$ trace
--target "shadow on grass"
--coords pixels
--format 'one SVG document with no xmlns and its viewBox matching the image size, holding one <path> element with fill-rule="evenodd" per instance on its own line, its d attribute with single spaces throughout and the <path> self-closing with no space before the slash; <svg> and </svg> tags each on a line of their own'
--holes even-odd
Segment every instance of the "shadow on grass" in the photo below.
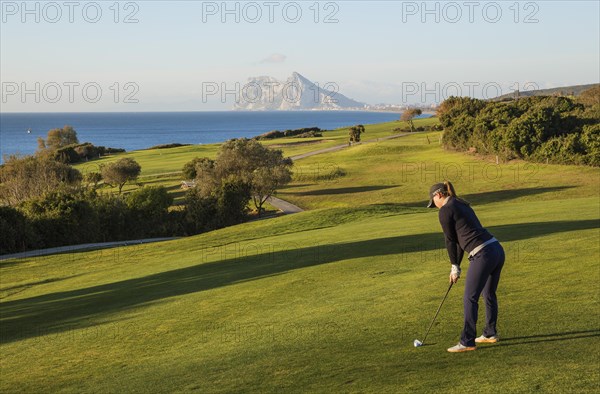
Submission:
<svg viewBox="0 0 600 394">
<path fill-rule="evenodd" d="M 532 196 L 547 193 L 556 192 L 576 187 L 574 186 L 557 186 L 555 187 L 536 187 L 493 191 L 463 195 L 459 194 L 459 196 L 475 206 L 499 202 L 508 201 L 527 196 Z M 418 207 L 422 208 L 427 206 L 428 200 L 421 200 L 421 201 L 402 203 L 397 203 L 375 204 L 373 205 L 394 205 L 412 208 Z"/>
<path fill-rule="evenodd" d="M 303 187 L 312 186 L 315 184 L 313 183 L 299 183 L 297 184 L 287 184 L 279 188 L 278 191 L 291 189 L 294 188 L 298 188 Z"/>
<path fill-rule="evenodd" d="M 546 193 L 557 192 L 573 188 L 576 186 L 556 186 L 554 187 L 538 187 L 503 190 L 463 195 L 464 199 L 474 204 L 480 205 L 485 204 L 507 201 L 527 196 L 537 195 Z"/>
<path fill-rule="evenodd" d="M 501 338 L 500 342 L 491 346 L 478 346 L 478 350 L 487 349 L 492 349 L 498 347 L 514 346 L 528 344 L 534 344 L 548 342 L 562 341 L 586 338 L 600 337 L 600 332 L 599 328 L 594 330 L 565 332 L 517 337 Z"/>
<path fill-rule="evenodd" d="M 75 274 L 77 275 L 72 275 L 64 277 L 57 278 L 53 278 L 45 279 L 40 281 L 30 282 L 18 285 L 8 287 L 4 288 L 0 288 L 0 291 L 4 291 L 13 290 L 24 288 L 30 288 L 38 285 L 51 283 L 73 278 L 83 275 L 84 274 Z"/>
<path fill-rule="evenodd" d="M 353 187 L 335 188 L 321 189 L 309 191 L 301 192 L 286 192 L 285 194 L 291 195 L 306 196 L 332 195 L 343 194 L 348 194 L 366 192 L 381 190 L 398 187 L 397 185 L 393 185 L 389 186 L 369 186 Z"/>
<path fill-rule="evenodd" d="M 213 289 L 285 273 L 295 270 L 350 259 L 395 255 L 407 253 L 432 251 L 445 247 L 441 232 L 431 233 L 407 235 L 343 243 L 316 243 L 310 246 L 298 247 L 292 244 L 270 244 L 261 239 L 255 243 L 233 243 L 217 248 L 208 248 L 196 252 L 198 261 L 196 265 L 137 278 L 74 290 L 53 293 L 0 303 L 0 342 L 5 343 L 89 326 L 107 318 L 110 314 L 142 307 L 167 298 Z M 562 232 L 598 228 L 598 220 L 584 220 L 529 223 L 491 227 L 492 232 L 502 241 L 513 241 Z M 163 257 L 164 261 L 178 258 L 184 250 L 173 256 L 166 253 Z M 204 261 L 219 259 L 216 263 Z"/>
</svg>

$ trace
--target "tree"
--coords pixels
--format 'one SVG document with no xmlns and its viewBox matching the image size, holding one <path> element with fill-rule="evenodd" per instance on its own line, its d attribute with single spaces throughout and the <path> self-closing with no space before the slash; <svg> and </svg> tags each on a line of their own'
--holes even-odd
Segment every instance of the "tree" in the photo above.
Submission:
<svg viewBox="0 0 600 394">
<path fill-rule="evenodd" d="M 58 128 L 48 131 L 46 140 L 45 140 L 38 136 L 38 149 L 41 150 L 47 149 L 54 150 L 70 145 L 78 144 L 79 143 L 76 132 L 72 126 L 66 125 L 62 128 Z"/>
<path fill-rule="evenodd" d="M 61 187 L 77 188 L 81 180 L 81 174 L 70 165 L 56 161 L 47 155 L 38 155 L 21 157 L 15 156 L 10 156 L 0 168 L 0 201 L 8 205 L 16 205 L 26 200 L 40 196 L 45 193 L 55 190 Z"/>
<path fill-rule="evenodd" d="M 412 108 L 407 110 L 402 113 L 401 118 L 402 121 L 406 121 L 410 126 L 412 132 L 416 131 L 415 130 L 413 119 L 418 116 L 422 114 L 422 110 L 417 108 Z"/>
<path fill-rule="evenodd" d="M 254 205 L 257 209 L 259 217 L 261 213 L 263 204 L 265 203 L 267 199 L 275 193 L 277 189 L 291 181 L 291 172 L 289 168 L 292 166 L 291 159 L 284 159 L 279 165 L 272 167 L 263 167 L 259 168 L 254 172 L 251 187 L 252 196 Z"/>
<path fill-rule="evenodd" d="M 150 186 L 146 186 L 127 195 L 126 203 L 129 208 L 141 211 L 149 215 L 159 215 L 166 212 L 173 202 L 173 197 L 168 192 L 166 188 L 162 186 L 154 187 Z"/>
<path fill-rule="evenodd" d="M 291 172 L 292 162 L 290 158 L 284 158 L 282 151 L 270 149 L 256 141 L 244 138 L 230 140 L 223 144 L 217 156 L 214 168 L 214 175 L 217 179 L 222 180 L 233 177 L 238 180 L 249 185 L 254 204 L 259 214 L 265 202 L 277 189 L 291 181 Z M 222 181 L 217 183 L 222 184 Z"/>
<path fill-rule="evenodd" d="M 121 194 L 123 185 L 129 181 L 136 180 L 141 171 L 141 167 L 134 159 L 128 158 L 122 158 L 117 161 L 103 166 L 101 172 L 102 176 L 106 183 L 112 186 L 117 186 L 119 190 L 119 194 Z"/>
<path fill-rule="evenodd" d="M 196 157 L 184 165 L 182 171 L 184 179 L 191 180 L 197 178 L 197 174 L 205 170 L 209 170 L 214 167 L 214 161 L 208 158 L 202 158 Z"/>
<path fill-rule="evenodd" d="M 215 160 L 207 158 L 203 158 L 196 162 L 195 168 L 196 178 L 195 176 L 196 186 L 201 194 L 201 195 L 206 196 L 211 195 L 215 190 L 221 186 L 221 177 L 217 173 Z"/>
<path fill-rule="evenodd" d="M 243 222 L 247 215 L 247 206 L 251 193 L 251 189 L 250 185 L 234 177 L 224 180 L 216 195 L 217 221 L 219 227 L 231 226 Z"/>
<path fill-rule="evenodd" d="M 103 180 L 101 173 L 95 172 L 89 172 L 83 178 L 85 182 L 89 185 L 93 185 L 93 189 L 97 188 L 99 182 Z"/>
<path fill-rule="evenodd" d="M 361 134 L 365 132 L 365 129 L 363 125 L 359 124 L 359 125 L 352 126 L 349 131 L 350 142 L 360 142 L 361 136 Z"/>
<path fill-rule="evenodd" d="M 163 235 L 167 233 L 166 229 L 169 227 L 168 220 L 168 209 L 173 202 L 173 198 L 163 186 L 154 187 L 150 186 L 145 186 L 128 194 L 125 200 L 130 212 L 133 222 L 132 228 L 135 233 L 142 237 L 157 236 Z"/>
<path fill-rule="evenodd" d="M 267 199 L 275 193 L 277 189 L 291 181 L 291 174 L 292 160 L 284 157 L 282 151 L 269 149 L 255 140 L 243 138 L 230 140 L 223 144 L 218 152 L 216 160 L 205 158 L 197 158 L 187 163 L 184 167 L 184 172 L 186 176 L 195 172 L 196 187 L 194 200 L 217 196 L 227 184 L 236 184 L 236 187 L 231 186 L 228 193 L 239 192 L 244 196 L 245 190 L 241 185 L 248 185 L 250 194 L 246 200 L 246 204 L 251 198 L 260 216 L 263 206 Z"/>
<path fill-rule="evenodd" d="M 247 216 L 248 204 L 251 194 L 249 185 L 234 176 L 223 179 L 219 187 L 215 188 L 208 196 L 197 187 L 190 189 L 187 193 L 185 199 L 186 203 L 185 218 L 185 223 L 188 234 L 195 234 L 220 228 L 240 223 L 244 221 Z"/>
<path fill-rule="evenodd" d="M 217 228 L 217 199 L 214 195 L 205 196 L 201 194 L 199 188 L 192 188 L 187 191 L 185 198 L 185 203 L 186 207 L 185 212 L 185 226 L 187 234 L 196 234 L 212 230 Z"/>
</svg>

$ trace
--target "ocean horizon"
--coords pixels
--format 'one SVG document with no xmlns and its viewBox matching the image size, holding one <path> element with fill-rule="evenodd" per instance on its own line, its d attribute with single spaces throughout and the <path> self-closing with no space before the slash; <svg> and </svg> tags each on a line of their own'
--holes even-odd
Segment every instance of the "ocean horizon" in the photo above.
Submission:
<svg viewBox="0 0 600 394">
<path fill-rule="evenodd" d="M 49 130 L 69 125 L 76 130 L 80 142 L 90 142 L 96 145 L 124 149 L 128 151 L 146 149 L 156 145 L 172 143 L 193 144 L 206 144 L 222 142 L 233 138 L 252 137 L 273 130 L 283 130 L 310 127 L 317 127 L 327 130 L 359 124 L 369 124 L 387 122 L 399 119 L 402 113 L 396 112 L 353 111 L 211 111 L 199 112 L 72 112 L 0 113 L 0 158 L 3 162 L 6 155 L 31 155 L 37 150 L 37 137 L 45 138 Z"/>
</svg>

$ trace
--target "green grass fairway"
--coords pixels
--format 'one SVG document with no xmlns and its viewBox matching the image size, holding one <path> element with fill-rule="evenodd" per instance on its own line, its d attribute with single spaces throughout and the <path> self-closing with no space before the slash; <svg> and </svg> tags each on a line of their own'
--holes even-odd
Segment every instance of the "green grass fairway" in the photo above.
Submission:
<svg viewBox="0 0 600 394">
<path fill-rule="evenodd" d="M 73 166 L 84 174 L 90 172 L 100 172 L 100 165 L 109 163 L 125 157 L 133 158 L 141 165 L 142 169 L 141 176 L 155 176 L 161 174 L 167 174 L 175 172 L 181 172 L 183 165 L 195 157 L 215 157 L 220 144 L 209 144 L 205 145 L 192 145 L 173 148 L 140 150 L 122 153 L 104 157 L 100 159 L 91 161 L 86 163 L 80 163 Z"/>
<path fill-rule="evenodd" d="M 125 193 L 137 189 L 139 185 L 164 186 L 174 195 L 176 204 L 181 202 L 183 194 L 180 190 L 180 183 L 182 179 L 181 171 L 184 165 L 196 157 L 204 157 L 215 158 L 221 144 L 208 144 L 206 145 L 194 145 L 172 148 L 138 150 L 104 157 L 100 159 L 74 165 L 82 174 L 101 171 L 101 165 L 110 163 L 125 157 L 133 158 L 141 165 L 142 171 L 135 185 L 129 182 L 121 189 Z M 348 127 L 323 132 L 323 137 L 313 138 L 283 138 L 261 141 L 264 145 L 283 150 L 284 156 L 293 156 L 346 143 L 348 139 Z M 406 127 L 405 122 L 396 121 L 379 124 L 366 125 L 362 140 L 372 140 L 400 133 L 393 129 Z M 429 126 L 439 123 L 436 117 L 415 120 L 415 126 Z M 98 190 L 102 192 L 116 193 L 118 188 L 105 186 Z M 309 167 L 308 171 L 313 171 Z"/>
<path fill-rule="evenodd" d="M 518 160 L 496 165 L 494 160 L 484 159 L 458 152 L 442 152 L 439 143 L 439 131 L 412 135 L 391 140 L 356 146 L 341 151 L 308 157 L 297 162 L 294 167 L 294 181 L 278 192 L 278 196 L 306 209 L 338 207 L 349 207 L 366 204 L 388 204 L 393 203 L 410 206 L 422 206 L 426 199 L 429 186 L 443 179 L 450 179 L 457 188 L 457 192 L 473 203 L 488 203 L 500 199 L 509 199 L 518 201 L 588 196 L 597 196 L 600 172 L 597 168 L 531 163 Z"/>
<path fill-rule="evenodd" d="M 134 158 L 142 167 L 141 177 L 162 174 L 168 174 L 181 171 L 184 164 L 196 157 L 207 157 L 214 158 L 221 144 L 207 144 L 205 145 L 192 145 L 173 148 L 140 150 L 107 156 L 100 159 L 78 164 L 74 166 L 83 173 L 92 172 L 98 172 L 101 164 L 106 164 L 124 157 Z M 348 127 L 323 132 L 323 137 L 313 138 L 282 138 L 262 141 L 267 147 L 272 145 L 278 149 L 282 149 L 287 157 L 337 145 L 347 143 L 348 137 Z M 406 127 L 405 122 L 392 122 L 370 125 L 366 125 L 366 130 L 362 137 L 366 140 L 380 138 L 394 134 L 393 129 L 399 127 Z M 424 118 L 415 121 L 416 126 L 431 125 L 437 123 L 437 118 Z"/>
<path fill-rule="evenodd" d="M 513 162 L 499 165 L 465 154 L 443 151 L 437 143 L 438 133 L 419 134 L 298 160 L 296 180 L 278 195 L 311 211 L 245 224 L 175 241 L 0 262 L 0 391 L 94 393 L 117 392 L 258 392 L 281 393 L 293 392 L 448 393 L 483 392 L 517 393 L 538 392 L 597 393 L 600 382 L 600 173 L 598 169 Z M 448 286 L 449 265 L 436 210 L 423 208 L 429 186 L 443 173 L 420 171 L 420 162 L 446 169 L 457 190 L 471 201 L 482 223 L 504 244 L 507 258 L 499 288 L 501 342 L 464 354 L 449 354 L 444 349 L 457 343 L 462 325 L 463 278 L 452 290 L 424 347 L 413 348 L 413 339 L 421 339 Z M 451 177 L 450 168 L 470 168 L 474 176 Z M 156 174 L 161 173 L 161 164 L 148 157 Z M 468 271 L 468 259 L 463 260 L 463 274 Z"/>
</svg>

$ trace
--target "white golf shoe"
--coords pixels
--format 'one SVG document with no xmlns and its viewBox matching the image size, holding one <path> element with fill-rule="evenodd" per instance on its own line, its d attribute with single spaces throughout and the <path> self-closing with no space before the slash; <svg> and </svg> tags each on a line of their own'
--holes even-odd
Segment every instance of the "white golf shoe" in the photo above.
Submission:
<svg viewBox="0 0 600 394">
<path fill-rule="evenodd" d="M 483 335 L 475 339 L 476 344 L 477 343 L 497 343 L 499 340 L 498 336 L 494 335 L 496 336 L 487 337 Z"/>
<path fill-rule="evenodd" d="M 447 351 L 452 353 L 463 352 L 472 351 L 476 350 L 476 347 L 475 346 L 471 347 L 465 346 L 460 343 L 458 343 L 458 344 L 452 347 L 447 349 Z"/>
</svg>

